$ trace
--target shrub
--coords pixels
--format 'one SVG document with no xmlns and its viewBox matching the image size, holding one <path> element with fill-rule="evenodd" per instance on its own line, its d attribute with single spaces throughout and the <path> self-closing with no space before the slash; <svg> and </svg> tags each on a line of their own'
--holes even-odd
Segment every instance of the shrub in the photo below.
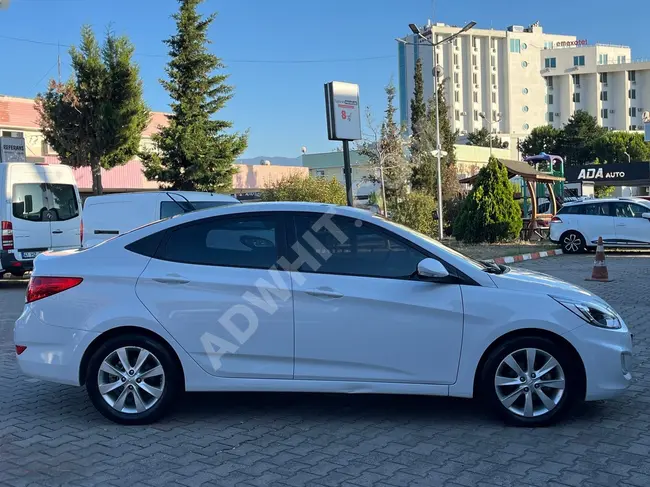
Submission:
<svg viewBox="0 0 650 487">
<path fill-rule="evenodd" d="M 449 200 L 444 202 L 443 208 L 444 220 L 444 230 L 445 236 L 449 236 L 453 235 L 453 227 L 455 222 L 458 218 L 465 198 L 461 194 Z"/>
<path fill-rule="evenodd" d="M 290 175 L 272 184 L 262 192 L 262 201 L 299 201 L 329 203 L 341 205 L 345 205 L 347 200 L 345 189 L 342 184 L 334 178 L 328 180 L 324 178 L 302 177 L 298 175 Z"/>
<path fill-rule="evenodd" d="M 489 163 L 481 169 L 472 189 L 462 207 L 454 229 L 454 234 L 457 238 L 466 242 L 493 242 L 518 238 L 523 225 L 520 207 L 513 197 L 513 188 L 509 181 L 506 168 L 494 158 L 490 158 Z"/>
<path fill-rule="evenodd" d="M 432 237 L 437 237 L 437 226 L 433 216 L 436 209 L 436 200 L 431 196 L 427 194 L 418 192 L 411 192 L 404 197 L 401 202 L 394 205 L 391 209 L 391 219 L 398 223 L 402 224 L 422 233 Z"/>
</svg>

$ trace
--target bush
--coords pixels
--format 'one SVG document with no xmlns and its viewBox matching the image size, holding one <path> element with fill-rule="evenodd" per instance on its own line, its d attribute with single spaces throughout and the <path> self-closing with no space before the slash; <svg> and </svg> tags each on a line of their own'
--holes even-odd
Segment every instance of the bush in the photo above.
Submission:
<svg viewBox="0 0 650 487">
<path fill-rule="evenodd" d="M 394 205 L 391 209 L 391 219 L 396 222 L 402 224 L 422 233 L 432 237 L 437 237 L 437 226 L 433 216 L 436 209 L 436 200 L 431 196 L 427 194 L 418 192 L 411 192 L 400 202 Z"/>
<path fill-rule="evenodd" d="M 324 178 L 302 177 L 298 175 L 290 175 L 272 184 L 262 192 L 262 201 L 298 201 L 328 203 L 340 205 L 346 205 L 347 200 L 344 186 L 334 178 L 328 180 Z"/>
<path fill-rule="evenodd" d="M 495 158 L 491 158 L 488 164 L 481 169 L 472 189 L 462 207 L 454 229 L 454 236 L 462 241 L 475 243 L 482 242 L 494 242 L 518 238 L 523 225 L 519 204 L 513 198 L 513 188 L 509 181 L 506 168 Z"/>
<path fill-rule="evenodd" d="M 444 202 L 443 208 L 444 220 L 444 230 L 445 236 L 449 236 L 453 235 L 453 227 L 460 214 L 461 209 L 464 201 L 464 196 L 457 196 Z"/>
</svg>

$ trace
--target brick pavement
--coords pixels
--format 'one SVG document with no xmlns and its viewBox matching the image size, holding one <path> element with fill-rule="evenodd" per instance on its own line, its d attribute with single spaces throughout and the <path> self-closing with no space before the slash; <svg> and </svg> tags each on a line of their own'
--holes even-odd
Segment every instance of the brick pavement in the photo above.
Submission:
<svg viewBox="0 0 650 487">
<path fill-rule="evenodd" d="M 628 392 L 617 400 L 590 404 L 559 426 L 541 429 L 508 428 L 482 410 L 481 405 L 472 401 L 422 397 L 283 394 L 192 394 L 185 397 L 175 413 L 156 425 L 144 427 L 123 427 L 108 422 L 92 408 L 83 389 L 47 383 L 22 376 L 15 363 L 12 338 L 13 321 L 21 313 L 24 285 L 0 281 L 0 486 L 75 485 L 145 485 L 350 486 L 608 486 L 650 486 L 650 394 L 648 390 L 650 334 L 646 319 L 650 312 L 650 257 L 635 254 L 609 257 L 611 283 L 586 282 L 593 256 L 566 256 L 523 263 L 522 267 L 550 273 L 595 290 L 620 311 L 635 334 L 636 355 L 635 382 Z"/>
</svg>

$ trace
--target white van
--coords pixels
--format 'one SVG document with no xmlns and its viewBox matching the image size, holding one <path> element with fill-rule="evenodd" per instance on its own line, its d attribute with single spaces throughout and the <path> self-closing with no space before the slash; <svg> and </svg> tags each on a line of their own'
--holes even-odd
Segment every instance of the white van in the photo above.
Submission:
<svg viewBox="0 0 650 487">
<path fill-rule="evenodd" d="M 240 204 L 239 200 L 228 195 L 202 192 L 176 191 L 164 191 L 123 193 L 89 197 L 84 204 L 84 216 L 82 224 L 82 247 L 91 247 L 105 240 L 148 223 L 187 212 L 219 206 L 234 204 Z"/>
<path fill-rule="evenodd" d="M 0 258 L 0 277 L 7 272 L 20 277 L 27 271 L 32 270 L 34 258 L 43 251 L 76 248 L 80 246 L 81 201 L 75 179 L 70 166 L 55 164 L 13 163 L 0 163 L 0 213 L 1 235 Z"/>
</svg>

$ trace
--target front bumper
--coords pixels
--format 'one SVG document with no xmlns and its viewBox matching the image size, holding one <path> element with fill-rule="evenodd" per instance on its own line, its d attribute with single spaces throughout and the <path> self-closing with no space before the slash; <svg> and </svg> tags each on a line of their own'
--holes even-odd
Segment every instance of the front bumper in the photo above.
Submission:
<svg viewBox="0 0 650 487">
<path fill-rule="evenodd" d="M 27 347 L 23 353 L 17 356 L 17 360 L 21 369 L 26 375 L 67 385 L 80 385 L 79 376 L 81 360 L 88 345 L 99 335 L 95 333 L 45 324 L 38 317 L 31 309 L 31 305 L 26 305 L 14 328 L 14 341 L 16 345 L 22 345 Z"/>
<path fill-rule="evenodd" d="M 586 391 L 585 400 L 589 401 L 606 399 L 614 397 L 620 394 L 631 384 L 632 378 L 630 370 L 632 366 L 632 336 L 624 323 L 620 330 L 603 329 L 589 324 L 585 324 L 564 335 L 575 347 L 583 360 L 586 373 Z"/>
</svg>

